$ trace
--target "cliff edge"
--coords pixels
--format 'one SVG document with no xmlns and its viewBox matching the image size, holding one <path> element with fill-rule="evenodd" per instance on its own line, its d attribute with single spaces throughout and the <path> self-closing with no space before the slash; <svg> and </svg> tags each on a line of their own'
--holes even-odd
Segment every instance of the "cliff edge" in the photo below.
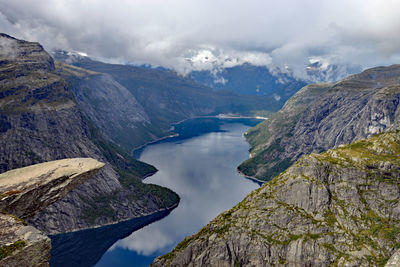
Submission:
<svg viewBox="0 0 400 267">
<path fill-rule="evenodd" d="M 47 236 L 34 227 L 27 224 L 23 219 L 28 219 L 47 206 L 64 197 L 67 193 L 87 180 L 95 174 L 104 164 L 94 159 L 88 158 L 72 158 L 47 162 L 13 170 L 0 174 L 0 266 L 48 266 L 48 261 L 50 257 L 51 242 Z"/>
</svg>

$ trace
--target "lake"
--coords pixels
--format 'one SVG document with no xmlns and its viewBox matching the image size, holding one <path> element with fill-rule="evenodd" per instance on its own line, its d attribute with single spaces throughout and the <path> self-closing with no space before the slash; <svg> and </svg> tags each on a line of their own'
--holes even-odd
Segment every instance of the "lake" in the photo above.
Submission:
<svg viewBox="0 0 400 267">
<path fill-rule="evenodd" d="M 159 171 L 154 175 L 144 180 L 145 183 L 151 183 L 167 187 L 178 193 L 181 198 L 180 205 L 169 213 L 167 212 L 110 226 L 73 233 L 54 236 L 52 240 L 54 248 L 52 252 L 51 266 L 93 265 L 96 261 L 98 267 L 109 266 L 147 266 L 152 263 L 155 257 L 167 253 L 186 237 L 195 233 L 221 212 L 231 208 L 239 202 L 250 192 L 260 186 L 256 183 L 238 174 L 235 169 L 241 162 L 247 159 L 249 146 L 243 136 L 244 132 L 259 121 L 248 119 L 226 119 L 208 118 L 188 120 L 175 126 L 175 130 L 180 136 L 167 139 L 147 146 L 134 153 L 138 159 L 156 166 Z"/>
</svg>

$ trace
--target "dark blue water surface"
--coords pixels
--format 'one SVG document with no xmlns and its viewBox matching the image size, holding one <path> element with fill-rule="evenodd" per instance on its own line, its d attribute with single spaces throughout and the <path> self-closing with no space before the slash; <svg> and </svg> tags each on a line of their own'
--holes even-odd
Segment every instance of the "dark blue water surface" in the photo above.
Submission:
<svg viewBox="0 0 400 267">
<path fill-rule="evenodd" d="M 246 119 L 235 120 L 231 119 L 207 119 L 190 120 L 175 126 L 175 131 L 181 135 L 172 139 L 167 139 L 145 147 L 135 154 L 140 160 L 156 166 L 159 171 L 154 175 L 148 178 L 143 182 L 156 184 L 167 187 L 178 193 L 181 198 L 179 206 L 170 213 L 166 212 L 110 226 L 68 234 L 53 236 L 52 266 L 89 266 L 95 264 L 100 267 L 107 266 L 147 266 L 153 262 L 154 258 L 168 252 L 186 237 L 198 231 L 221 212 L 232 207 L 242 200 L 248 193 L 260 186 L 236 173 L 236 167 L 243 161 L 248 158 L 249 145 L 244 140 L 243 133 L 251 126 L 255 125 L 258 121 Z"/>
</svg>

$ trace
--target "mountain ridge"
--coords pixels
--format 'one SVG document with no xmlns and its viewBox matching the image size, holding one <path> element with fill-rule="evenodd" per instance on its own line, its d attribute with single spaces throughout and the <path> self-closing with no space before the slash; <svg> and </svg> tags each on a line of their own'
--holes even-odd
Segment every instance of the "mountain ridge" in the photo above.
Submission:
<svg viewBox="0 0 400 267">
<path fill-rule="evenodd" d="M 129 140 L 124 139 L 125 147 L 130 150 L 145 143 L 173 134 L 169 129 L 173 123 L 199 116 L 217 115 L 221 113 L 230 113 L 244 115 L 254 115 L 255 111 L 262 110 L 276 111 L 282 105 L 271 96 L 267 97 L 253 96 L 242 96 L 232 92 L 222 91 L 214 91 L 210 88 L 200 84 L 189 78 L 181 76 L 171 70 L 146 68 L 127 65 L 111 64 L 96 61 L 86 57 L 70 55 L 64 51 L 59 51 L 53 54 L 55 59 L 88 70 L 109 75 L 122 86 L 126 88 L 143 108 L 149 119 L 148 123 L 136 125 L 139 129 L 140 136 L 136 133 L 133 139 L 137 138 L 143 140 L 141 144 L 129 144 Z M 145 132 L 151 133 L 146 137 Z M 121 137 L 124 134 L 120 132 Z"/>
<path fill-rule="evenodd" d="M 394 132 L 382 133 L 323 153 L 303 156 L 287 170 L 248 195 L 245 199 L 232 209 L 222 213 L 197 233 L 178 244 L 173 251 L 156 259 L 152 266 L 196 266 L 200 265 L 223 266 L 247 265 L 254 266 L 297 266 L 308 265 L 317 266 L 342 265 L 357 266 L 384 265 L 400 246 L 400 205 L 399 198 L 400 182 L 400 129 Z"/>
<path fill-rule="evenodd" d="M 293 101 L 289 100 L 281 110 L 273 115 L 267 120 L 247 132 L 246 137 L 251 146 L 250 152 L 252 157 L 241 164 L 237 169 L 246 175 L 253 176 L 262 180 L 267 180 L 284 170 L 303 154 L 323 151 L 337 146 L 341 144 L 348 144 L 355 140 L 367 137 L 390 128 L 400 116 L 400 111 L 398 107 L 400 99 L 400 64 L 386 67 L 378 67 L 367 70 L 359 74 L 352 75 L 334 84 L 310 85 L 315 89 L 311 91 L 306 87 L 301 90 L 293 97 Z M 308 97 L 312 101 L 305 101 Z"/>
<path fill-rule="evenodd" d="M 92 226 L 140 216 L 143 213 L 158 212 L 160 208 L 173 207 L 179 200 L 178 196 L 167 188 L 142 184 L 141 179 L 156 171 L 155 167 L 134 160 L 115 145 L 108 142 L 103 138 L 94 124 L 90 122 L 77 104 L 69 84 L 58 73 L 53 60 L 40 44 L 18 40 L 7 35 L 0 35 L 0 66 L 0 113 L 0 172 L 47 161 L 76 157 L 91 157 L 106 164 L 93 178 L 72 191 L 64 198 L 49 206 L 30 219 L 30 223 L 46 233 L 56 233 L 88 228 Z M 130 196 L 128 203 L 122 203 L 118 198 Z M 131 196 L 138 196 L 137 200 Z"/>
</svg>

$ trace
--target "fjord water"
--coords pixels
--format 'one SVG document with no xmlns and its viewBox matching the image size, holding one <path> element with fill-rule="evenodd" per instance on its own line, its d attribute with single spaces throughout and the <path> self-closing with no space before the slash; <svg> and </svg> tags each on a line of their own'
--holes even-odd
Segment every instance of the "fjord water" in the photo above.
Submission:
<svg viewBox="0 0 400 267">
<path fill-rule="evenodd" d="M 237 173 L 236 168 L 243 160 L 247 159 L 249 146 L 242 135 L 249 127 L 255 125 L 258 121 L 247 119 L 226 119 L 208 118 L 190 120 L 176 126 L 175 130 L 180 136 L 169 139 L 147 146 L 140 151 L 139 160 L 155 165 L 159 171 L 154 175 L 145 179 L 144 183 L 152 183 L 167 187 L 178 193 L 181 198 L 179 205 L 169 215 L 138 230 L 137 229 L 148 223 L 161 218 L 169 213 L 166 213 L 153 217 L 145 218 L 111 226 L 102 227 L 98 229 L 78 232 L 74 235 L 68 234 L 53 238 L 54 253 L 53 266 L 68 266 L 67 261 L 76 258 L 69 262 L 75 264 L 85 262 L 90 265 L 94 263 L 108 247 L 112 246 L 102 257 L 96 266 L 147 266 L 152 263 L 155 257 L 167 253 L 186 237 L 195 233 L 221 212 L 232 207 L 242 200 L 248 193 L 260 186 Z M 118 238 L 127 237 L 114 243 Z M 77 249 L 79 242 L 83 244 Z M 137 230 L 128 236 L 133 230 Z M 70 254 L 65 252 L 71 250 Z"/>
</svg>

